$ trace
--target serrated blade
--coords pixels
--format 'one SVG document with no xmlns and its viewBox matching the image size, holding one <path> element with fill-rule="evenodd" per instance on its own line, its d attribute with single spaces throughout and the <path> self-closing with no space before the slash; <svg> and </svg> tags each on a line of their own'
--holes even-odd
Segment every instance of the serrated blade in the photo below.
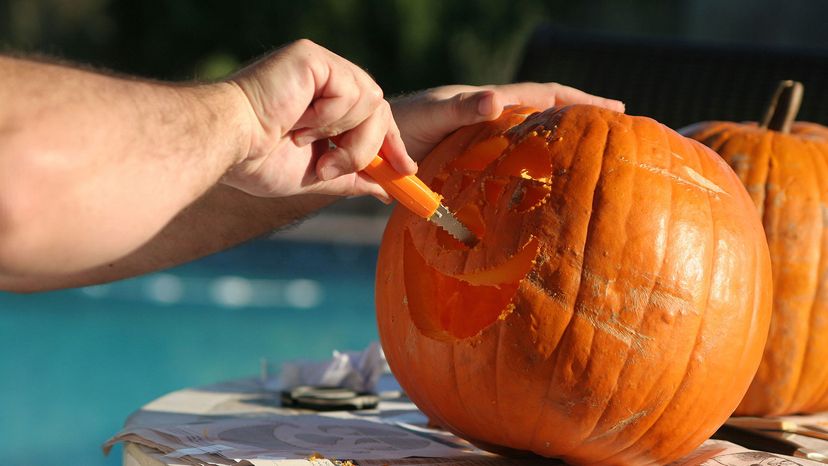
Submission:
<svg viewBox="0 0 828 466">
<path fill-rule="evenodd" d="M 434 213 L 428 219 L 446 231 L 452 236 L 459 241 L 470 247 L 474 247 L 478 243 L 478 238 L 465 226 L 441 203 Z"/>
</svg>

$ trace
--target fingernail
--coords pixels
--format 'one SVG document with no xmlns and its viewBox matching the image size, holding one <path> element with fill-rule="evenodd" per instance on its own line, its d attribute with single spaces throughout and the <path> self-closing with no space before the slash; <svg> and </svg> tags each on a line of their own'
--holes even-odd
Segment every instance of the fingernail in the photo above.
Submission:
<svg viewBox="0 0 828 466">
<path fill-rule="evenodd" d="M 315 138 L 309 134 L 302 134 L 294 137 L 294 141 L 297 146 L 302 147 L 306 146 L 314 142 Z"/>
<path fill-rule="evenodd" d="M 478 103 L 477 110 L 479 115 L 487 116 L 493 113 L 494 109 L 494 94 L 489 92 L 480 97 Z"/>
<path fill-rule="evenodd" d="M 393 201 L 393 200 L 390 196 L 379 194 L 375 194 L 374 197 L 386 205 L 390 205 Z"/>
</svg>

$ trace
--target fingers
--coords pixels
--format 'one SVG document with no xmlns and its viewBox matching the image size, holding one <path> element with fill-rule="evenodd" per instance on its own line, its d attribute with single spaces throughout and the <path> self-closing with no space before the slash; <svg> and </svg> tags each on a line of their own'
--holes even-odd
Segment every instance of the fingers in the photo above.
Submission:
<svg viewBox="0 0 828 466">
<path fill-rule="evenodd" d="M 394 102 L 394 117 L 399 124 L 408 153 L 416 160 L 423 158 L 433 147 L 451 133 L 460 127 L 494 119 L 500 115 L 508 101 L 499 90 L 473 86 L 456 85 L 441 87 Z"/>
<path fill-rule="evenodd" d="M 394 106 L 394 116 L 401 130 L 406 147 L 410 156 L 417 160 L 421 159 L 438 143 L 450 133 L 460 127 L 497 118 L 504 108 L 503 99 L 497 91 L 478 87 L 456 85 L 458 86 L 446 86 L 395 101 Z"/>
<path fill-rule="evenodd" d="M 383 98 L 382 91 L 369 75 L 355 65 L 319 46 L 319 52 L 326 56 L 325 66 L 315 66 L 313 61 L 309 66 L 315 85 L 315 91 L 312 101 L 293 127 L 293 141 L 301 147 L 321 139 L 336 137 L 337 147 L 320 157 L 316 165 L 316 174 L 321 180 L 325 181 L 358 171 L 365 167 L 375 155 L 382 151 L 383 156 L 402 174 L 412 174 L 416 172 L 416 165 L 408 156 L 388 104 Z"/>
<path fill-rule="evenodd" d="M 241 89 L 249 104 L 253 129 L 246 157 L 225 177 L 225 181 L 247 192 L 263 193 L 273 197 L 311 192 L 337 195 L 370 194 L 387 201 L 387 194 L 375 183 L 356 174 L 380 151 L 398 172 L 409 175 L 416 172 L 416 165 L 409 157 L 381 89 L 367 73 L 349 61 L 308 40 L 298 40 L 267 56 L 236 74 L 232 79 Z M 327 142 L 332 137 L 339 146 L 334 149 L 311 147 L 315 141 Z"/>
<path fill-rule="evenodd" d="M 313 100 L 294 125 L 294 140 L 301 146 L 316 140 L 335 136 L 355 127 L 371 115 L 383 102 L 381 89 L 366 73 L 351 63 L 341 64 L 339 68 L 329 68 L 323 72 L 328 74 L 317 77 L 325 82 L 324 86 L 316 93 Z"/>
<path fill-rule="evenodd" d="M 363 173 L 359 172 L 344 176 L 325 182 L 314 189 L 317 192 L 326 194 L 332 191 L 344 196 L 356 196 L 369 195 L 374 197 L 385 204 L 391 204 L 394 200 L 383 188 L 368 176 Z"/>
<path fill-rule="evenodd" d="M 623 102 L 616 100 L 593 95 L 572 87 L 558 84 L 551 85 L 555 88 L 555 105 L 588 104 L 603 107 L 614 111 L 625 112 L 625 106 Z"/>
<path fill-rule="evenodd" d="M 472 124 L 483 121 L 487 121 L 498 117 L 503 109 L 502 99 L 498 92 L 486 89 L 459 93 L 450 98 L 434 103 L 431 107 L 430 124 L 436 127 L 454 129 L 458 127 Z"/>
<path fill-rule="evenodd" d="M 390 107 L 386 101 L 379 108 L 361 123 L 346 132 L 342 136 L 337 138 L 337 146 L 320 157 L 316 165 L 317 175 L 321 180 L 326 181 L 351 173 L 361 171 L 379 152 L 400 173 L 406 175 L 415 173 L 417 168 L 415 163 L 409 157 L 403 144 L 399 131 L 392 117 Z"/>
<path fill-rule="evenodd" d="M 381 186 L 368 176 L 362 173 L 357 173 L 353 189 L 353 193 L 356 195 L 368 194 L 374 197 L 387 205 L 392 203 L 394 200 Z"/>
<path fill-rule="evenodd" d="M 458 94 L 479 91 L 486 89 L 496 92 L 502 99 L 504 105 L 524 105 L 534 107 L 543 110 L 555 106 L 578 104 L 587 104 L 596 105 L 616 111 L 624 111 L 624 104 L 617 100 L 596 96 L 569 86 L 551 82 L 547 83 L 524 82 L 502 85 L 471 86 L 461 85 L 453 85 L 443 86 L 426 91 L 424 96 L 428 96 L 435 101 L 439 101 L 449 99 Z"/>
<path fill-rule="evenodd" d="M 389 104 L 386 101 L 385 108 L 387 115 L 387 120 L 389 127 L 385 134 L 381 148 L 380 153 L 396 170 L 399 173 L 403 175 L 412 175 L 416 174 L 418 167 L 408 153 L 401 136 L 401 132 L 395 121 Z"/>
<path fill-rule="evenodd" d="M 543 110 L 550 107 L 577 104 L 586 104 L 600 106 L 615 111 L 623 112 L 625 108 L 623 103 L 617 100 L 596 96 L 572 87 L 554 83 L 542 83 L 527 82 L 504 85 L 483 87 L 497 92 L 501 97 L 506 105 L 526 105 Z"/>
<path fill-rule="evenodd" d="M 506 105 L 524 105 L 543 110 L 558 105 L 579 104 L 589 104 L 596 105 L 620 112 L 624 112 L 624 104 L 618 100 L 602 98 L 573 88 L 555 83 L 537 83 L 528 82 L 503 85 L 475 86 L 461 85 L 452 85 L 442 86 L 394 100 L 394 115 L 402 131 L 406 146 L 410 154 L 418 160 L 425 156 L 434 146 L 455 130 L 463 126 L 497 118 Z"/>
</svg>

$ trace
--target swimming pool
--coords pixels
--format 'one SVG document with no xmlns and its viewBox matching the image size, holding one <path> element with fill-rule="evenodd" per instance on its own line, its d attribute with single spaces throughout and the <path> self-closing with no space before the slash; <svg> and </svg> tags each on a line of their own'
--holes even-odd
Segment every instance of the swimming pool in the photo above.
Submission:
<svg viewBox="0 0 828 466">
<path fill-rule="evenodd" d="M 104 459 L 99 445 L 120 428 L 127 415 L 153 398 L 179 388 L 258 374 L 261 358 L 267 358 L 273 367 L 292 359 L 327 359 L 334 349 L 362 349 L 377 338 L 373 301 L 373 285 L 377 246 L 259 240 L 171 270 L 101 286 L 30 295 L 0 294 L 0 438 L 5 464 L 22 465 L 66 464 L 115 466 L 121 463 L 120 447 Z"/>
</svg>

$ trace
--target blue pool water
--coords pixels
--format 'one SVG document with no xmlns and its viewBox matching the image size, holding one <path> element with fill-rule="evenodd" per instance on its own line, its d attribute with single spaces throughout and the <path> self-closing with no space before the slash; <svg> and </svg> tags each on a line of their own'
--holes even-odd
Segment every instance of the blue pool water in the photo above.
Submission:
<svg viewBox="0 0 828 466">
<path fill-rule="evenodd" d="M 118 466 L 121 460 L 120 448 L 104 459 L 99 445 L 116 432 L 131 412 L 160 395 L 180 388 L 258 374 L 261 358 L 267 358 L 274 368 L 287 359 L 327 359 L 334 349 L 362 349 L 377 338 L 373 301 L 373 282 L 377 251 L 375 247 L 261 240 L 167 271 L 101 286 L 30 295 L 0 294 L 0 449 L 3 453 L 3 463 L 17 466 L 59 464 Z"/>
</svg>

